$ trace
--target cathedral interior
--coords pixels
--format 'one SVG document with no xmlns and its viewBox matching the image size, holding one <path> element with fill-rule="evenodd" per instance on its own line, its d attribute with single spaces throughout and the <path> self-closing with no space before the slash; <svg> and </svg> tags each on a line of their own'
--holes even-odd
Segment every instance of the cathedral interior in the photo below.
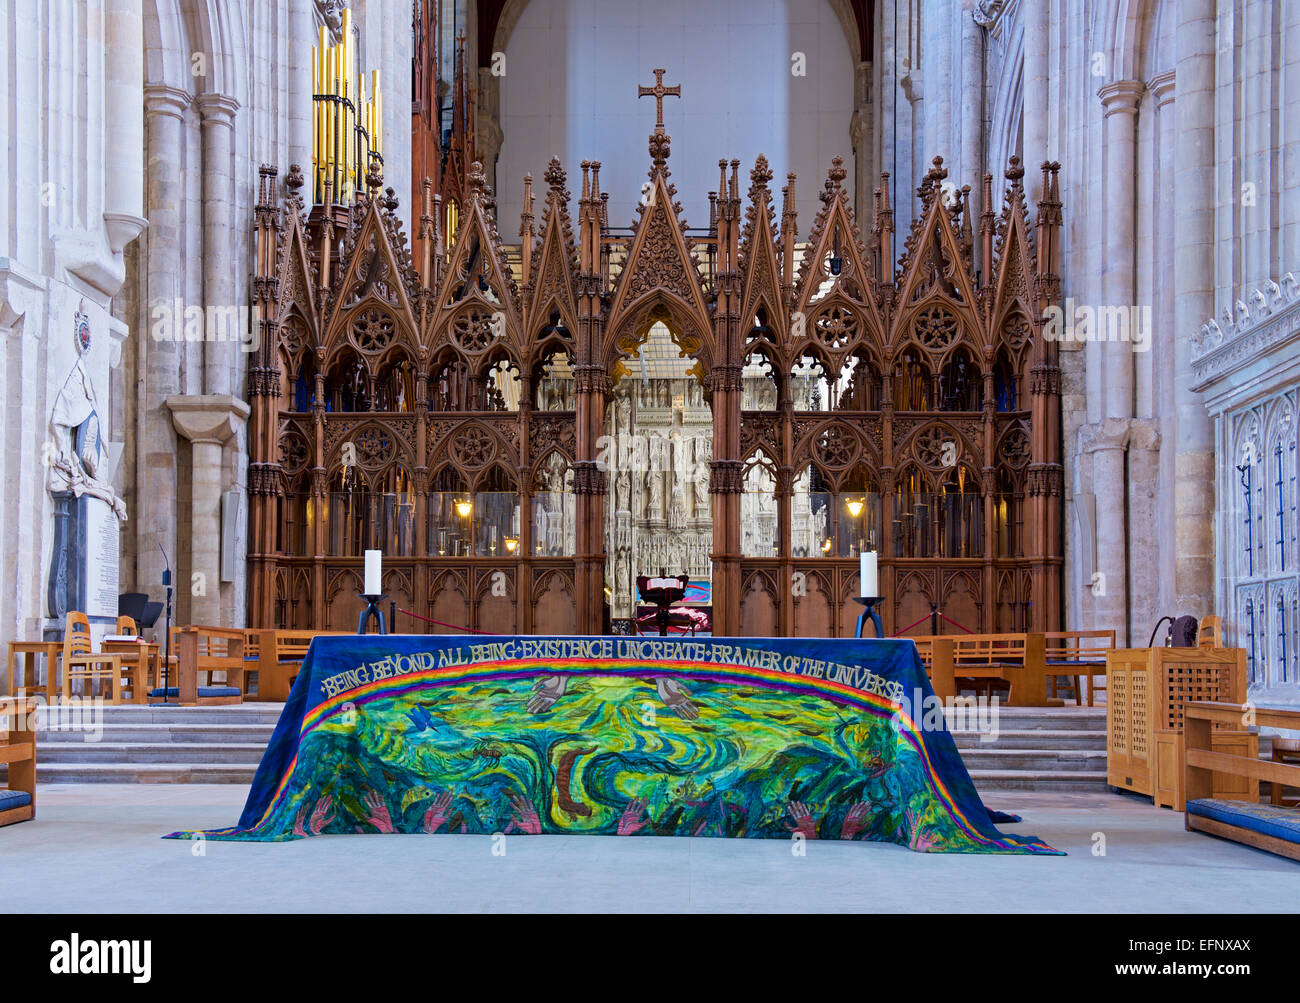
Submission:
<svg viewBox="0 0 1300 1003">
<path fill-rule="evenodd" d="M 16 638 L 56 634 L 69 607 L 106 623 L 120 593 L 162 600 L 164 571 L 174 577 L 176 622 L 343 630 L 353 623 L 367 549 L 384 553 L 383 587 L 404 631 L 603 632 L 636 624 L 639 575 L 686 575 L 702 629 L 718 635 L 850 637 L 859 611 L 861 555 L 876 553 L 885 632 L 1111 629 L 1139 644 L 1162 614 L 1217 615 L 1250 656 L 1253 686 L 1293 695 L 1300 655 L 1293 322 L 1300 229 L 1294 170 L 1300 103 L 1286 86 L 1300 34 L 1289 4 L 1246 0 L 1233 15 L 1213 0 L 720 3 L 633 13 L 611 0 L 285 0 L 97 0 L 74 48 L 53 44 L 71 23 L 61 3 L 20 3 L 3 27 L 16 78 L 57 80 L 52 129 L 38 132 L 23 102 L 7 100 L 9 198 L 1 213 L 0 328 L 5 334 L 5 572 L 0 618 Z"/>
</svg>

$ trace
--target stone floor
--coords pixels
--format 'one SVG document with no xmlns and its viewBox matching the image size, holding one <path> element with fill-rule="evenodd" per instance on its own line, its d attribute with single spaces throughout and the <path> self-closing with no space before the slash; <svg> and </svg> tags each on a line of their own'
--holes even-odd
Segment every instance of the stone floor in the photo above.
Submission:
<svg viewBox="0 0 1300 1003">
<path fill-rule="evenodd" d="M 226 911 L 758 911 L 1071 911 L 1123 913 L 1153 911 L 1300 911 L 1300 863 L 1182 829 L 1182 816 L 1131 795 L 1008 792 L 989 797 L 992 807 L 1025 815 L 1010 831 L 1038 835 L 1069 854 L 1066 858 L 920 854 L 890 844 L 812 843 L 799 858 L 784 841 L 669 838 L 507 837 L 504 856 L 493 855 L 490 836 L 331 836 L 279 844 L 206 842 L 203 846 L 158 838 L 168 830 L 232 825 L 247 791 L 236 785 L 92 785 L 47 785 L 38 790 L 38 819 L 0 829 L 0 912 L 111 911 L 215 912 Z M 1104 836 L 1105 856 L 1092 853 Z"/>
</svg>

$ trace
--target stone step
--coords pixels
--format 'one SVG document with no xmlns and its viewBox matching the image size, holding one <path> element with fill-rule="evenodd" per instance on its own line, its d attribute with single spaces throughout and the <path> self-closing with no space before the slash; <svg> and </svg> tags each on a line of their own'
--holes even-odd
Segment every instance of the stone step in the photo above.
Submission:
<svg viewBox="0 0 1300 1003">
<path fill-rule="evenodd" d="M 261 724 L 274 725 L 279 719 L 283 711 L 283 703 L 246 703 L 238 705 L 200 707 L 183 707 L 160 705 L 108 705 L 103 707 L 102 720 L 104 724 L 166 723 L 183 724 L 211 723 L 228 724 Z"/>
<path fill-rule="evenodd" d="M 265 743 L 173 743 L 142 744 L 110 742 L 87 742 L 83 743 L 62 743 L 44 756 L 38 756 L 38 769 L 43 761 L 58 764 L 90 763 L 131 764 L 186 763 L 216 765 L 238 765 L 247 764 L 254 767 L 259 763 L 266 748 Z"/>
<path fill-rule="evenodd" d="M 998 708 L 996 720 L 1000 731 L 1083 731 L 1105 733 L 1105 717 L 1104 710 L 1097 713 L 1087 712 L 1052 712 L 1034 708 Z M 986 710 L 981 712 L 962 713 L 954 719 L 953 714 L 949 712 L 948 719 L 958 727 L 949 726 L 953 732 L 971 731 L 982 722 L 989 719 L 991 712 Z"/>
<path fill-rule="evenodd" d="M 40 784 L 71 783 L 153 783 L 230 784 L 251 785 L 256 767 L 251 764 L 175 763 L 45 763 L 38 761 L 37 779 Z"/>
<path fill-rule="evenodd" d="M 980 769 L 1039 771 L 1047 773 L 1076 770 L 1105 772 L 1106 750 L 1072 750 L 1043 749 L 1033 750 L 987 748 L 963 750 L 961 756 L 969 771 Z"/>
<path fill-rule="evenodd" d="M 990 800 L 985 796 L 990 792 L 1014 790 L 1061 791 L 1086 791 L 1095 792 L 1108 790 L 1104 768 L 1101 772 L 1081 771 L 1060 771 L 1044 774 L 1032 771 L 1002 770 L 970 770 L 971 779 L 987 804 Z"/>
<path fill-rule="evenodd" d="M 1080 729 L 1052 730 L 1020 730 L 1010 731 L 999 729 L 994 741 L 984 741 L 990 736 L 973 731 L 953 732 L 954 741 L 959 750 L 992 748 L 1036 750 L 1047 749 L 1093 749 L 1104 750 L 1106 746 L 1106 737 L 1104 732 L 1085 731 Z"/>
<path fill-rule="evenodd" d="M 217 723 L 156 723 L 148 722 L 119 724 L 106 722 L 103 728 L 101 741 L 129 745 L 148 745 L 184 742 L 220 745 L 231 743 L 260 743 L 263 747 L 269 742 L 274 730 L 273 725 L 260 723 L 235 724 Z M 43 749 L 52 745 L 73 744 L 86 744 L 86 733 L 81 731 L 47 731 L 41 733 L 40 741 Z"/>
</svg>

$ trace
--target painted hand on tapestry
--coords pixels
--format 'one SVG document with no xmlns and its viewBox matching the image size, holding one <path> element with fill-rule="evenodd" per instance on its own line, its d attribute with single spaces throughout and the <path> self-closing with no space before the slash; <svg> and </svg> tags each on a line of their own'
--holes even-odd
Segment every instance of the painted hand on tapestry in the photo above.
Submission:
<svg viewBox="0 0 1300 1003">
<path fill-rule="evenodd" d="M 304 816 L 307 810 L 305 806 L 298 811 L 293 830 L 295 834 L 303 837 L 318 835 L 334 820 L 335 814 L 331 811 L 332 801 L 332 796 L 327 794 L 319 800 L 311 813 L 310 819 L 304 825 Z"/>
<path fill-rule="evenodd" d="M 537 835 L 541 834 L 541 822 L 535 806 L 523 795 L 512 795 L 510 799 L 514 814 L 512 820 L 503 832 L 507 834 L 516 829 L 522 834 Z"/>
<path fill-rule="evenodd" d="M 445 823 L 450 811 L 450 807 L 453 797 L 452 793 L 448 791 L 437 797 L 423 817 L 422 824 L 423 831 L 427 833 L 434 833 Z"/>
<path fill-rule="evenodd" d="M 381 833 L 394 833 L 394 829 L 388 807 L 383 797 L 375 791 L 367 794 L 363 801 L 369 816 L 366 820 Z"/>
<path fill-rule="evenodd" d="M 646 808 L 647 798 L 635 798 L 630 801 L 619 819 L 617 830 L 618 836 L 627 836 L 634 835 L 649 824 L 649 818 L 642 818 Z"/>
<path fill-rule="evenodd" d="M 526 707 L 529 713 L 537 714 L 550 710 L 561 697 L 565 695 L 567 684 L 567 678 L 563 676 L 551 676 L 537 682 L 534 687 L 534 694 L 530 699 Z"/>
<path fill-rule="evenodd" d="M 672 710 L 683 720 L 695 720 L 699 718 L 699 712 L 690 695 L 690 691 L 674 680 L 659 676 L 656 680 L 656 688 L 659 697 L 668 708 Z"/>
</svg>

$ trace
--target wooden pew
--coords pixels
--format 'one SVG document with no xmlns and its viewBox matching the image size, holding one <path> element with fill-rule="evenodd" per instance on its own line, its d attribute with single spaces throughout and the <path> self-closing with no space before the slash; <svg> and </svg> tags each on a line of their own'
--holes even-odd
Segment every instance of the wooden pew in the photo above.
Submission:
<svg viewBox="0 0 1300 1003">
<path fill-rule="evenodd" d="M 206 626 L 173 627 L 172 645 L 178 656 L 178 679 L 177 698 L 181 705 L 209 705 L 236 704 L 242 702 L 244 673 L 246 669 L 244 657 L 245 630 Z M 207 686 L 199 686 L 199 673 L 208 673 Z M 213 673 L 225 673 L 224 685 L 215 682 Z"/>
<path fill-rule="evenodd" d="M 1045 639 L 1043 633 L 1004 633 L 979 635 L 945 635 L 908 638 L 914 641 L 929 672 L 937 695 L 942 696 L 939 679 L 949 692 L 955 695 L 963 681 L 1000 679 L 1010 684 L 1006 704 L 1010 706 L 1047 706 L 1046 686 Z"/>
<path fill-rule="evenodd" d="M 7 727 L 0 731 L 0 763 L 8 763 L 8 776 L 7 787 L 0 787 L 0 826 L 32 819 L 35 814 L 36 744 L 35 730 L 27 728 L 27 723 L 34 715 L 35 703 L 25 698 L 0 699 L 0 714 L 8 717 Z"/>
<path fill-rule="evenodd" d="M 930 678 L 932 688 L 937 698 L 946 701 L 956 696 L 956 691 L 953 670 L 953 637 L 946 635 L 906 638 L 915 642 L 922 663 Z"/>
<path fill-rule="evenodd" d="M 1291 730 L 1300 729 L 1300 711 L 1262 708 L 1223 702 L 1191 701 L 1183 708 L 1185 755 L 1185 827 L 1232 840 L 1300 861 L 1300 809 L 1259 804 L 1258 782 L 1265 779 L 1276 786 L 1300 786 L 1300 766 L 1264 761 L 1255 756 L 1234 755 L 1213 749 L 1214 725 L 1239 730 L 1248 724 Z M 1247 793 L 1242 799 L 1215 797 L 1216 773 L 1245 780 Z"/>
<path fill-rule="evenodd" d="M 1052 696 L 1055 696 L 1055 679 L 1057 675 L 1068 675 L 1073 679 L 1077 704 L 1082 704 L 1081 676 L 1087 679 L 1087 706 L 1094 706 L 1095 694 L 1095 676 L 1105 677 L 1107 652 L 1115 648 L 1116 639 L 1115 630 L 1089 630 L 1085 631 L 1055 631 L 1045 632 L 1046 648 L 1046 663 L 1052 679 Z"/>
<path fill-rule="evenodd" d="M 300 668 L 313 637 L 320 635 L 335 635 L 349 633 L 300 629 L 250 629 L 248 633 L 250 643 L 246 653 L 256 655 L 256 661 L 248 661 L 249 669 L 258 672 L 257 699 L 261 701 L 286 701 L 289 695 L 292 681 Z"/>
</svg>

